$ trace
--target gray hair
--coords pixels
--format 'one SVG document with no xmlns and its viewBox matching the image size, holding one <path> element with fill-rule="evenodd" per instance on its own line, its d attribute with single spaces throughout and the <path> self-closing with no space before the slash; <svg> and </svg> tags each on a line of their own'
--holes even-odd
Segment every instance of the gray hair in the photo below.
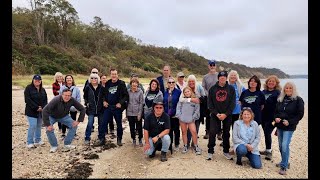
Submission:
<svg viewBox="0 0 320 180">
<path fill-rule="evenodd" d="M 236 76 L 237 81 L 236 79 L 236 84 L 238 91 L 239 96 L 241 95 L 242 91 L 242 89 L 244 86 L 240 79 L 238 72 L 234 70 L 231 70 L 228 74 L 227 80 L 229 81 L 227 82 L 230 82 L 230 78 L 231 74 L 235 74 Z"/>
<path fill-rule="evenodd" d="M 282 90 L 281 91 L 280 96 L 279 94 L 278 100 L 279 102 L 283 102 L 283 100 L 286 95 L 285 90 L 287 86 L 292 86 L 292 88 L 293 92 L 291 97 L 290 98 L 294 100 L 297 99 L 298 93 L 296 87 L 296 85 L 292 82 L 289 82 L 285 83 L 285 84 Z"/>
<path fill-rule="evenodd" d="M 91 78 L 97 78 L 97 83 L 100 84 L 100 78 L 98 74 L 92 73 L 91 73 L 89 77 L 88 82 L 91 83 Z"/>
</svg>

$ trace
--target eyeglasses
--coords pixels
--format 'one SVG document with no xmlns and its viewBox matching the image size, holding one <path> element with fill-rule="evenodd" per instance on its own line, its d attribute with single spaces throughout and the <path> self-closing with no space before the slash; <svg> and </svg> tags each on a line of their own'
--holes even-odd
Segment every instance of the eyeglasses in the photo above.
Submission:
<svg viewBox="0 0 320 180">
<path fill-rule="evenodd" d="M 249 107 L 243 107 L 242 110 L 251 110 L 251 108 Z"/>
<path fill-rule="evenodd" d="M 99 79 L 97 78 L 91 78 L 92 80 L 95 79 Z"/>
<path fill-rule="evenodd" d="M 163 109 L 163 107 L 154 107 L 157 109 Z"/>
<path fill-rule="evenodd" d="M 92 72 L 90 73 L 97 74 L 98 74 L 98 72 Z"/>
<path fill-rule="evenodd" d="M 167 82 L 170 84 L 174 84 L 176 82 Z"/>
</svg>

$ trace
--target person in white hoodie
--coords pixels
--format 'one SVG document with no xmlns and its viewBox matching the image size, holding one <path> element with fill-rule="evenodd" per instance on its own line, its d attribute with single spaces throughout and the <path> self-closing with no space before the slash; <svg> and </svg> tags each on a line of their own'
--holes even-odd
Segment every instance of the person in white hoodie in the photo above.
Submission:
<svg viewBox="0 0 320 180">
<path fill-rule="evenodd" d="M 182 137 L 184 145 L 182 152 L 183 153 L 187 153 L 189 147 L 187 143 L 188 139 L 187 138 L 187 131 L 189 127 L 189 129 L 192 135 L 192 140 L 194 144 L 194 149 L 197 155 L 200 155 L 202 150 L 199 148 L 197 140 L 197 134 L 195 122 L 199 118 L 200 114 L 200 105 L 196 103 L 192 102 L 184 101 L 179 101 L 176 110 L 176 116 L 179 120 L 182 132 Z M 183 90 L 183 94 L 184 98 L 194 98 L 196 97 L 191 88 L 187 86 Z"/>
</svg>

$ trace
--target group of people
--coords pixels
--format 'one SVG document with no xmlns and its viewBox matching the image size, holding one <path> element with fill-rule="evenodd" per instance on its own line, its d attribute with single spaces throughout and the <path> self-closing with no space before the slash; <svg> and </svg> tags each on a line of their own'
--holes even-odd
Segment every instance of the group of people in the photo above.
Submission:
<svg viewBox="0 0 320 180">
<path fill-rule="evenodd" d="M 196 77 L 192 74 L 188 76 L 186 82 L 184 72 L 177 73 L 177 78 L 171 75 L 170 65 L 163 66 L 163 75 L 153 79 L 152 78 L 146 91 L 140 82 L 137 74 L 132 74 L 130 81 L 127 85 L 124 81 L 120 80 L 116 69 L 110 69 L 110 79 L 104 74 L 100 75 L 97 69 L 93 68 L 83 90 L 84 105 L 81 104 L 80 89 L 76 86 L 72 75 L 67 75 L 63 78 L 62 73 L 56 72 L 52 89 L 55 96 L 48 104 L 47 94 L 42 85 L 41 75 L 34 75 L 31 84 L 27 86 L 24 93 L 26 105 L 25 111 L 29 124 L 27 140 L 27 148 L 45 144 L 41 139 L 41 130 L 42 122 L 46 127 L 46 133 L 51 147 L 50 152 L 57 152 L 58 145 L 53 126 L 57 121 L 64 140 L 64 149 L 68 150 L 76 148 L 71 142 L 76 134 L 78 124 L 83 121 L 87 113 L 88 119 L 85 134 L 84 145 L 90 145 L 94 122 L 94 118 L 98 117 L 98 140 L 95 145 L 105 145 L 107 131 L 114 132 L 113 118 L 116 123 L 117 145 L 122 146 L 123 129 L 122 124 L 122 114 L 125 109 L 128 118 L 133 146 L 144 146 L 144 152 L 151 158 L 155 157 L 156 150 L 162 151 L 160 161 L 167 161 L 166 154 L 171 150 L 180 150 L 180 144 L 184 143 L 181 152 L 186 154 L 191 148 L 197 156 L 203 153 L 198 143 L 198 135 L 200 123 L 205 124 L 205 132 L 204 139 L 208 139 L 208 151 L 207 160 L 212 160 L 217 139 L 222 140 L 223 154 L 227 159 L 233 159 L 232 154 L 236 155 L 236 165 L 242 165 L 242 157 L 246 156 L 253 168 L 262 168 L 261 155 L 265 155 L 265 159 L 272 160 L 272 132 L 276 126 L 281 156 L 281 162 L 276 165 L 280 168 L 279 174 L 284 175 L 289 167 L 289 147 L 293 133 L 304 114 L 304 102 L 298 94 L 294 83 L 288 82 L 281 88 L 279 78 L 273 75 L 266 78 L 262 92 L 260 79 L 254 74 L 249 80 L 247 90 L 243 85 L 236 70 L 216 72 L 216 61 L 209 59 L 208 64 L 209 72 L 203 77 L 202 84 L 198 84 Z M 260 124 L 264 132 L 266 149 L 260 152 L 258 148 L 260 140 Z M 230 151 L 230 135 L 234 149 Z M 180 143 L 180 133 L 182 137 L 182 143 Z M 232 135 L 229 134 L 232 126 Z M 69 132 L 65 135 L 67 128 Z M 138 141 L 135 139 L 138 134 Z"/>
</svg>

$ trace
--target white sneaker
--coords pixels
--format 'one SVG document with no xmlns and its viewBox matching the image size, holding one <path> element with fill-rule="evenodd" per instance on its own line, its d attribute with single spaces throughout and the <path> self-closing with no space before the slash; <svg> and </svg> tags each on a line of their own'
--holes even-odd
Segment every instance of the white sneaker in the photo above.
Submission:
<svg viewBox="0 0 320 180">
<path fill-rule="evenodd" d="M 28 149 L 35 148 L 34 144 L 28 144 L 27 147 Z"/>
<path fill-rule="evenodd" d="M 77 147 L 74 145 L 64 145 L 64 148 L 69 149 L 75 149 Z"/>
<path fill-rule="evenodd" d="M 233 160 L 232 156 L 228 153 L 223 153 L 223 155 L 227 158 L 225 159 L 232 160 Z"/>
<path fill-rule="evenodd" d="M 35 147 L 36 146 L 40 145 L 41 146 L 45 144 L 42 140 L 37 143 L 34 143 Z"/>
<path fill-rule="evenodd" d="M 48 152 L 52 153 L 55 153 L 57 151 L 58 147 L 51 147 L 50 151 Z"/>
</svg>

